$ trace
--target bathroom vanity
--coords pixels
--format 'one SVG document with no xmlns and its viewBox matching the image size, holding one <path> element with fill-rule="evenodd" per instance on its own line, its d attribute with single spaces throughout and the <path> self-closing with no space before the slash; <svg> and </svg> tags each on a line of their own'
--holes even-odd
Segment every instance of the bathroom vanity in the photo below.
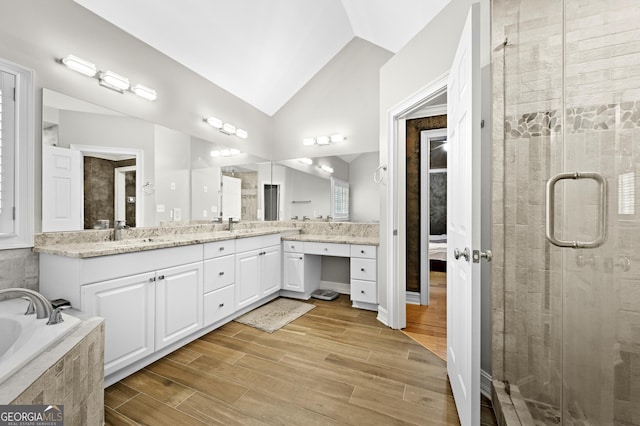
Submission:
<svg viewBox="0 0 640 426">
<path fill-rule="evenodd" d="M 88 314 L 105 318 L 105 386 L 113 383 L 202 335 L 279 296 L 308 299 L 313 291 L 321 287 L 321 263 L 324 256 L 350 258 L 350 292 L 354 308 L 377 310 L 376 238 L 339 235 L 306 234 L 296 227 L 263 228 L 180 234 L 174 228 L 169 235 L 156 235 L 112 241 L 76 243 L 59 241 L 37 244 L 35 250 L 40 252 L 40 291 L 49 299 L 62 298 L 69 300 L 73 307 Z"/>
</svg>

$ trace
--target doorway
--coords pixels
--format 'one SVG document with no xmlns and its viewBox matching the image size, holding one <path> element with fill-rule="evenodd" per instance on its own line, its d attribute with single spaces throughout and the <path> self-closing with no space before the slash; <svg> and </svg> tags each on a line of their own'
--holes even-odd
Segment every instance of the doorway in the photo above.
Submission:
<svg viewBox="0 0 640 426">
<path fill-rule="evenodd" d="M 278 214 L 279 210 L 279 200 L 280 185 L 270 184 L 264 184 L 264 221 L 279 221 L 279 216 Z"/>
</svg>

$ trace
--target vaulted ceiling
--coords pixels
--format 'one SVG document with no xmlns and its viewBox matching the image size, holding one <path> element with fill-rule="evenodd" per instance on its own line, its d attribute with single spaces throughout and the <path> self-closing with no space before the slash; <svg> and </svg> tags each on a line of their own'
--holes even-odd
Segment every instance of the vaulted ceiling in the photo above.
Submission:
<svg viewBox="0 0 640 426">
<path fill-rule="evenodd" d="M 269 115 L 273 115 L 354 37 L 359 37 L 395 53 L 399 50 L 433 18 L 451 0 L 171 0 L 75 0 L 76 2 Z"/>
</svg>

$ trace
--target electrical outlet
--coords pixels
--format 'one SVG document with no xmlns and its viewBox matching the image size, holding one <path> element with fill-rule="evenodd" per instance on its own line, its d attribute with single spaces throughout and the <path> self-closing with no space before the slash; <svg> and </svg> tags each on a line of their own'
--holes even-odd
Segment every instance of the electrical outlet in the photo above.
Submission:
<svg viewBox="0 0 640 426">
<path fill-rule="evenodd" d="M 176 184 L 175 182 L 171 182 L 170 184 L 170 188 L 171 190 L 175 190 L 176 188 Z"/>
<path fill-rule="evenodd" d="M 163 213 L 165 212 L 165 208 L 164 204 L 157 204 L 156 208 L 156 212 L 159 213 Z"/>
</svg>

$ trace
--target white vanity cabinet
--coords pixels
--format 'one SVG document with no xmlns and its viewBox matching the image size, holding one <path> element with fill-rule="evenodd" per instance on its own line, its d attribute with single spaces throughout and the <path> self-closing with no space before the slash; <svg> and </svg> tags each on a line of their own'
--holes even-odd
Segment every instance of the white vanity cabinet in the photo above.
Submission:
<svg viewBox="0 0 640 426">
<path fill-rule="evenodd" d="M 310 298 L 312 292 L 320 288 L 321 264 L 321 257 L 313 255 L 304 255 L 304 242 L 283 241 L 283 282 L 281 295 L 287 297 L 304 299 L 306 300 Z"/>
<path fill-rule="evenodd" d="M 223 241 L 208 243 L 204 244 L 204 325 L 208 326 L 234 313 L 235 307 L 235 240 L 227 240 Z"/>
<path fill-rule="evenodd" d="M 280 235 L 267 235 L 265 236 L 242 238 L 236 240 L 235 270 L 236 274 L 236 310 L 241 309 L 264 297 L 280 290 L 281 286 L 281 260 Z"/>
<path fill-rule="evenodd" d="M 202 245 L 188 246 L 87 258 L 74 258 L 40 253 L 40 290 L 48 299 L 63 298 L 71 302 L 73 307 L 90 315 L 102 316 L 105 320 L 105 376 L 112 374 L 203 328 L 203 278 Z"/>
<path fill-rule="evenodd" d="M 104 350 L 105 376 L 151 354 L 155 351 L 155 281 L 155 272 L 146 273 L 102 282 L 94 284 L 82 286 L 82 307 L 85 312 L 105 318 L 105 345 Z"/>
<path fill-rule="evenodd" d="M 377 310 L 377 246 L 361 245 L 352 244 L 350 248 L 350 273 L 351 299 L 354 307 L 364 309 L 373 310 Z"/>
</svg>

